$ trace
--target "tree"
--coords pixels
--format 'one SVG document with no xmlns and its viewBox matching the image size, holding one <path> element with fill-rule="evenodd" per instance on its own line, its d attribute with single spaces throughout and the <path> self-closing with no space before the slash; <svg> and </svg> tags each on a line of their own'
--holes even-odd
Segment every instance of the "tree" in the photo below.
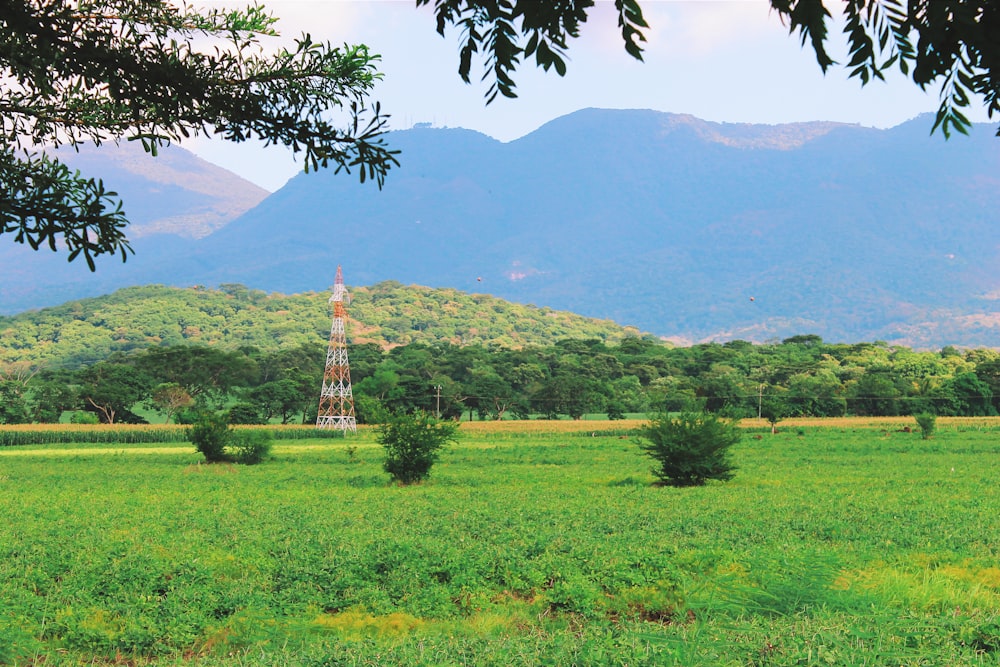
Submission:
<svg viewBox="0 0 1000 667">
<path fill-rule="evenodd" d="M 770 0 L 771 8 L 792 34 L 797 32 L 803 44 L 809 43 L 824 74 L 836 63 L 827 51 L 828 23 L 833 18 L 828 6 L 843 6 L 850 74 L 866 85 L 894 67 L 923 89 L 940 84 L 940 105 L 932 131 L 940 128 L 947 138 L 953 129 L 966 134 L 970 123 L 961 110 L 969 106 L 972 97 L 981 96 L 991 117 L 1000 109 L 1000 5 L 993 0 L 806 0 Z M 463 80 L 469 83 L 473 53 L 482 53 L 485 61 L 483 80 L 489 80 L 487 104 L 499 95 L 516 98 L 513 72 L 523 59 L 534 57 L 537 66 L 565 75 L 568 40 L 574 38 L 596 4 L 594 0 L 553 3 L 530 0 L 434 0 L 438 32 L 443 36 L 448 25 L 460 26 L 463 36 L 458 71 Z M 640 61 L 647 26 L 639 0 L 614 0 L 625 50 Z M 417 6 L 430 4 L 430 0 L 417 0 Z"/>
<path fill-rule="evenodd" d="M 609 383 L 608 389 L 609 395 L 606 404 L 610 416 L 613 410 L 619 418 L 624 418 L 624 413 L 631 412 L 647 412 L 649 408 L 649 401 L 637 376 L 626 375 Z"/>
<path fill-rule="evenodd" d="M 698 376 L 698 396 L 704 399 L 705 410 L 709 412 L 732 412 L 750 414 L 750 398 L 745 390 L 741 386 L 741 375 L 734 367 L 724 364 L 712 364 L 710 369 Z M 756 399 L 752 408 L 756 408 Z"/>
<path fill-rule="evenodd" d="M 779 422 L 786 417 L 789 412 L 789 406 L 786 400 L 784 393 L 779 393 L 775 388 L 771 388 L 771 392 L 762 398 L 759 406 L 760 410 L 760 414 L 763 419 L 767 420 L 771 427 L 771 433 L 775 434 L 777 431 L 776 427 Z"/>
<path fill-rule="evenodd" d="M 555 418 L 560 414 L 565 414 L 576 420 L 580 420 L 584 414 L 599 409 L 604 401 L 598 381 L 580 376 L 562 369 L 558 374 L 543 383 L 534 397 L 537 411 L 551 419 Z"/>
<path fill-rule="evenodd" d="M 257 412 L 267 424 L 273 417 L 281 417 L 281 424 L 287 424 L 296 413 L 302 412 L 314 396 L 305 394 L 294 380 L 285 379 L 268 382 L 253 389 L 248 396 L 250 403 L 257 408 Z"/>
<path fill-rule="evenodd" d="M 213 133 L 234 143 L 254 138 L 302 152 L 306 170 L 332 165 L 338 170 L 358 169 L 362 182 L 371 177 L 380 186 L 396 159 L 381 138 L 386 122 L 377 104 L 368 110 L 365 100 L 380 76 L 374 67 L 379 58 L 363 46 L 333 47 L 301 36 L 292 47 L 266 56 L 262 38 L 275 36 L 275 19 L 258 6 L 240 10 L 199 11 L 167 1 L 97 0 L 93 2 L 0 0 L 0 99 L 2 138 L 0 145 L 0 234 L 13 234 L 13 241 L 54 250 L 64 245 L 70 260 L 82 255 L 92 271 L 97 255 L 120 254 L 124 262 L 131 249 L 124 230 L 128 223 L 120 200 L 98 180 L 80 175 L 36 146 L 138 139 L 153 156 L 166 143 L 202 133 Z M 338 110 L 347 117 L 343 129 L 332 125 L 329 111 Z"/>
<path fill-rule="evenodd" d="M 64 411 L 75 409 L 79 404 L 79 398 L 77 394 L 77 388 L 71 384 L 71 375 L 65 371 L 58 371 L 54 373 L 40 374 L 31 386 L 31 392 L 32 420 L 39 423 L 58 423 Z"/>
<path fill-rule="evenodd" d="M 151 378 L 137 368 L 128 364 L 107 361 L 98 363 L 83 370 L 80 375 L 81 386 L 81 396 L 88 409 L 97 413 L 102 423 L 112 424 L 116 421 L 142 421 L 139 417 L 131 412 L 130 408 L 148 397 L 153 385 Z"/>
<path fill-rule="evenodd" d="M 996 414 L 992 404 L 993 398 L 991 387 L 985 382 L 979 379 L 976 374 L 971 372 L 958 375 L 946 384 L 954 396 L 957 404 L 958 416 L 990 416 Z"/>
<path fill-rule="evenodd" d="M 874 373 L 866 372 L 859 380 L 848 389 L 847 401 L 851 411 L 854 415 L 869 416 L 894 416 L 900 413 L 899 399 L 901 394 L 892 377 L 884 373 Z"/>
<path fill-rule="evenodd" d="M 379 367 L 375 370 L 373 374 L 354 384 L 354 392 L 363 395 L 370 397 L 380 402 L 389 402 L 399 397 L 401 393 L 398 389 L 400 381 L 400 375 L 390 368 Z"/>
<path fill-rule="evenodd" d="M 455 422 L 438 420 L 424 410 L 411 413 L 398 412 L 387 415 L 378 428 L 377 441 L 384 447 L 386 456 L 383 465 L 384 470 L 390 474 L 393 480 L 405 485 L 420 482 L 429 476 L 431 468 L 437 459 L 439 450 L 446 444 L 454 441 L 458 426 Z"/>
<path fill-rule="evenodd" d="M 689 410 L 699 407 L 704 406 L 705 400 L 698 398 L 693 382 L 690 378 L 669 375 L 664 377 L 659 377 L 652 380 L 647 389 L 651 405 L 654 410 L 666 412 L 677 412 Z"/>
<path fill-rule="evenodd" d="M 178 384 L 170 382 L 157 385 L 153 390 L 150 399 L 151 407 L 165 414 L 165 422 L 170 423 L 171 417 L 180 409 L 190 407 L 194 404 L 194 400 L 188 392 Z"/>
<path fill-rule="evenodd" d="M 241 352 L 229 352 L 204 346 L 177 346 L 150 348 L 135 357 L 134 364 L 148 375 L 166 383 L 173 383 L 184 389 L 192 399 L 203 402 L 212 399 L 220 402 L 234 387 L 246 385 L 252 376 L 256 375 L 256 364 Z"/>
<path fill-rule="evenodd" d="M 998 402 L 1000 398 L 1000 360 L 991 357 L 980 361 L 975 365 L 975 374 L 980 380 L 989 386 L 993 397 L 994 405 L 994 409 L 1000 409 Z"/>
<path fill-rule="evenodd" d="M 492 368 L 488 366 L 478 366 L 472 370 L 472 379 L 469 386 L 470 400 L 470 406 L 475 406 L 481 420 L 488 418 L 495 420 L 502 420 L 506 412 L 513 406 L 515 399 L 512 387 Z"/>
<path fill-rule="evenodd" d="M 800 373 L 791 376 L 788 381 L 788 391 L 785 396 L 790 410 L 790 414 L 821 417 L 843 416 L 846 411 L 846 401 L 840 394 L 843 387 L 832 371 L 823 369 L 813 374 Z"/>
<path fill-rule="evenodd" d="M 27 393 L 28 384 L 37 371 L 24 362 L 0 367 L 0 424 L 17 424 L 26 423 L 30 421 Z"/>
<path fill-rule="evenodd" d="M 661 414 L 640 430 L 640 448 L 658 463 L 653 472 L 664 486 L 702 486 L 709 480 L 727 481 L 733 477 L 735 466 L 730 462 L 728 450 L 741 439 L 739 427 L 732 423 L 719 420 L 716 416 L 709 413 L 696 413 L 688 412 L 672 418 L 666 413 Z"/>
<path fill-rule="evenodd" d="M 24 386 L 16 382 L 8 380 L 0 380 L 0 424 L 21 424 L 30 422 L 28 405 L 24 393 Z"/>
</svg>

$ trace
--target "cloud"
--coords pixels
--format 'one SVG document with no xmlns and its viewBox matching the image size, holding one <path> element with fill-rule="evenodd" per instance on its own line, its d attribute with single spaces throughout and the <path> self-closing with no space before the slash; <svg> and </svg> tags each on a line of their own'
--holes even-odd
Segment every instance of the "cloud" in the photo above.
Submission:
<svg viewBox="0 0 1000 667">
<path fill-rule="evenodd" d="M 686 0 L 674 2 L 652 2 L 644 11 L 651 26 L 649 36 L 651 52 L 671 57 L 681 57 L 701 56 L 721 50 L 725 50 L 755 42 L 761 39 L 772 39 L 785 31 L 777 17 L 771 14 L 767 0 Z"/>
</svg>

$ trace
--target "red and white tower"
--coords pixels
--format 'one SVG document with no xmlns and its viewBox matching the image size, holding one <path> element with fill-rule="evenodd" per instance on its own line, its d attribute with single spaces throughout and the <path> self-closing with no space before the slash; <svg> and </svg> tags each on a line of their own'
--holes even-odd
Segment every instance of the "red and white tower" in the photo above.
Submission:
<svg viewBox="0 0 1000 667">
<path fill-rule="evenodd" d="M 335 428 L 344 431 L 357 432 L 356 422 L 351 384 L 346 339 L 346 312 L 344 301 L 350 299 L 343 282 L 342 269 L 338 264 L 333 292 L 329 301 L 333 303 L 334 310 L 323 382 L 316 424 L 317 428 Z"/>
</svg>

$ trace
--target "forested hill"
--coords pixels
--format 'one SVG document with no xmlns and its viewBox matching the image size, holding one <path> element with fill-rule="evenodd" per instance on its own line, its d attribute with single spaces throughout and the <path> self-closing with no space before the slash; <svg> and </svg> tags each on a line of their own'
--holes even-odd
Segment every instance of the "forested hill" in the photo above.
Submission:
<svg viewBox="0 0 1000 667">
<path fill-rule="evenodd" d="M 265 351 L 308 343 L 326 343 L 330 328 L 329 293 L 271 294 L 230 283 L 215 290 L 201 287 L 175 288 L 158 285 L 125 288 L 106 296 L 68 302 L 59 306 L 0 318 L 0 363 L 26 362 L 76 366 L 102 360 L 113 352 L 162 345 L 199 344 L 231 349 L 252 345 Z M 349 308 L 348 340 L 354 343 L 376 342 L 385 348 L 417 341 L 504 346 L 549 345 L 563 338 L 588 338 L 616 342 L 628 335 L 640 335 L 637 329 L 547 308 L 516 304 L 483 294 L 470 294 L 453 289 L 436 289 L 387 281 L 368 287 L 348 288 L 353 298 Z"/>
</svg>

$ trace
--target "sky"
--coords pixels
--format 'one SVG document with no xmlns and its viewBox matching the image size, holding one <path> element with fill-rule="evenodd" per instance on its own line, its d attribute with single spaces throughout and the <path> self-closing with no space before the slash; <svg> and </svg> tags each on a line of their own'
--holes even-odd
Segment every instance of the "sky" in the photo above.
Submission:
<svg viewBox="0 0 1000 667">
<path fill-rule="evenodd" d="M 551 120 L 583 108 L 647 109 L 688 114 L 715 122 L 774 124 L 813 121 L 838 121 L 886 129 L 938 108 L 937 89 L 924 92 L 899 74 L 864 87 L 839 65 L 823 75 L 810 47 L 802 47 L 763 0 L 643 0 L 641 4 L 649 26 L 643 62 L 634 61 L 623 49 L 612 1 L 601 0 L 569 49 L 568 71 L 565 78 L 523 62 L 516 75 L 518 98 L 485 104 L 486 83 L 477 82 L 483 63 L 473 63 L 473 84 L 464 84 L 457 74 L 460 31 L 451 28 L 444 38 L 437 34 L 434 13 L 427 7 L 416 9 L 414 0 L 263 0 L 263 4 L 280 19 L 277 28 L 287 40 L 308 32 L 314 40 L 366 45 L 382 57 L 378 68 L 384 76 L 372 95 L 391 116 L 391 129 L 406 129 L 417 123 L 473 129 L 505 142 L 524 136 Z M 184 142 L 187 149 L 274 192 L 303 168 L 290 151 L 253 142 L 235 145 L 202 137 Z M 846 62 L 844 37 L 834 28 L 828 47 L 838 61 Z M 975 122 L 989 121 L 980 104 L 967 114 Z M 245 6 L 247 2 L 205 1 L 204 6 Z"/>
</svg>

